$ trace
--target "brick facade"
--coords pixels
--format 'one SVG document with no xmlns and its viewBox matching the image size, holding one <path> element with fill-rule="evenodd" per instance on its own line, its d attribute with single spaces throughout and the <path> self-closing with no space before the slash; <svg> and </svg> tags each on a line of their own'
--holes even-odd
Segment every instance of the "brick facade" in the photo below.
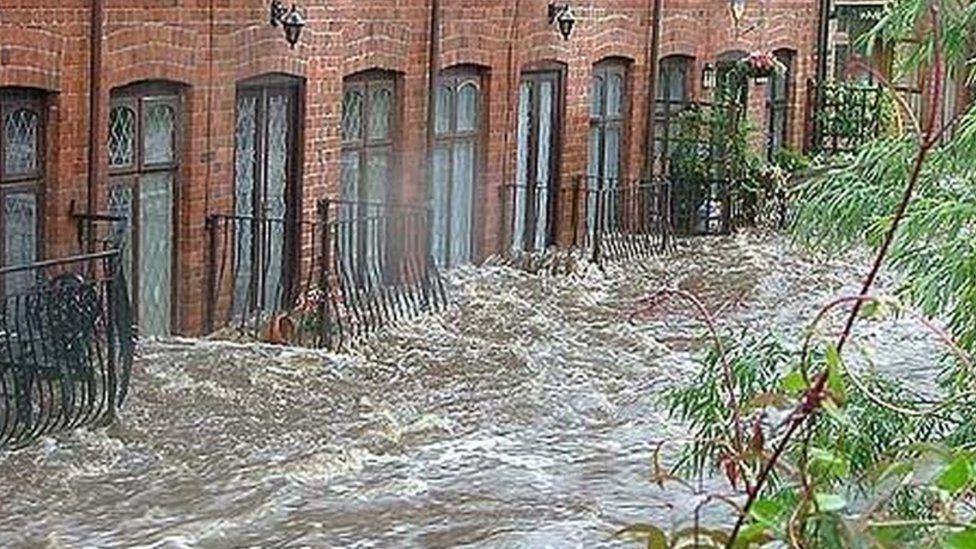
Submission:
<svg viewBox="0 0 976 549">
<path fill-rule="evenodd" d="M 145 80 L 172 83 L 181 95 L 176 215 L 175 330 L 182 333 L 200 333 L 205 315 L 206 216 L 210 214 L 233 211 L 236 93 L 239 83 L 273 73 L 299 78 L 301 145 L 295 158 L 299 168 L 302 216 L 314 216 L 316 199 L 339 193 L 343 77 L 377 68 L 396 73 L 398 95 L 397 180 L 393 196 L 402 201 L 422 201 L 427 193 L 428 97 L 431 50 L 437 70 L 463 65 L 478 67 L 483 79 L 485 136 L 480 158 L 475 220 L 481 256 L 499 249 L 501 210 L 499 186 L 514 179 L 519 79 L 523 69 L 546 63 L 559 67 L 564 77 L 564 111 L 559 135 L 559 177 L 563 182 L 587 171 L 590 81 L 594 63 L 616 57 L 627 64 L 627 105 L 622 164 L 625 178 L 638 178 L 644 169 L 648 118 L 647 89 L 653 0 L 570 1 L 578 22 L 570 40 L 564 41 L 548 22 L 546 0 L 440 0 L 436 44 L 431 48 L 431 0 L 337 0 L 300 2 L 307 24 L 296 49 L 288 47 L 280 29 L 269 26 L 266 0 L 104 0 L 98 128 L 107 128 L 111 91 Z M 0 0 L 0 88 L 23 87 L 45 91 L 46 111 L 42 242 L 45 256 L 57 256 L 77 251 L 75 224 L 70 212 L 88 205 L 89 75 L 92 0 Z M 701 98 L 701 69 L 727 50 L 785 49 L 794 50 L 796 63 L 791 96 L 791 143 L 801 144 L 805 103 L 804 83 L 815 68 L 817 3 L 813 0 L 747 1 L 744 20 L 734 29 L 726 1 L 665 0 L 662 15 L 660 57 L 677 54 L 694 57 L 690 89 Z M 107 131 L 100 131 L 95 158 L 99 159 L 92 210 L 104 211 L 107 206 Z M 758 127 L 765 128 L 765 91 L 750 83 L 750 112 Z"/>
</svg>

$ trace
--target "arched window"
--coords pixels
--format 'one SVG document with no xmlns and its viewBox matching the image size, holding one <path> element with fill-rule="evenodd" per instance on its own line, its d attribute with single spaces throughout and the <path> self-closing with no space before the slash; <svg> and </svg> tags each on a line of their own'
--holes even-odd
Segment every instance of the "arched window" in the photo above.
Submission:
<svg viewBox="0 0 976 549">
<path fill-rule="evenodd" d="M 627 66 L 623 60 L 610 60 L 601 62 L 594 66 L 591 82 L 590 107 L 590 128 L 588 174 L 591 179 L 603 179 L 606 186 L 616 186 L 622 171 L 622 146 L 626 116 L 626 86 Z"/>
<path fill-rule="evenodd" d="M 655 100 L 654 119 L 655 126 L 654 133 L 655 173 L 662 173 L 666 172 L 666 159 L 670 157 L 673 144 L 673 128 L 677 115 L 687 106 L 691 99 L 690 86 L 690 80 L 695 59 L 687 56 L 676 55 L 662 58 L 660 61 Z"/>
<path fill-rule="evenodd" d="M 301 167 L 295 156 L 300 148 L 298 123 L 300 79 L 273 73 L 238 83 L 236 93 L 234 206 L 235 223 L 234 316 L 246 316 L 258 311 L 277 311 L 286 306 L 291 294 L 291 277 L 295 270 L 297 238 L 294 220 L 297 216 Z"/>
<path fill-rule="evenodd" d="M 38 92 L 9 88 L 0 90 L 0 208 L 0 237 L 0 266 L 14 266 L 32 263 L 38 259 L 41 245 L 40 228 L 44 165 L 43 144 L 44 138 L 43 96 Z M 4 292 L 13 292 L 26 288 L 32 282 L 28 273 L 12 273 L 0 281 Z"/>
<path fill-rule="evenodd" d="M 396 74 L 386 71 L 373 70 L 344 78 L 343 89 L 341 133 L 342 143 L 341 178 L 342 218 L 362 220 L 345 237 L 349 240 L 343 248 L 343 259 L 352 272 L 360 273 L 360 266 L 368 264 L 385 264 L 388 233 L 379 203 L 396 202 L 395 153 L 398 136 L 399 99 L 397 95 Z"/>
<path fill-rule="evenodd" d="M 718 103 L 733 104 L 739 106 L 739 115 L 744 117 L 748 104 L 748 79 L 740 72 L 734 70 L 737 63 L 749 56 L 746 52 L 739 50 L 732 50 L 722 54 L 717 58 L 716 77 L 716 84 L 714 101 Z"/>
<path fill-rule="evenodd" d="M 775 71 L 770 79 L 767 88 L 767 100 L 766 104 L 768 128 L 767 132 L 767 152 L 771 160 L 775 151 L 789 147 L 789 135 L 792 121 L 791 100 L 794 78 L 794 65 L 795 51 L 787 49 L 781 49 L 774 52 L 775 57 L 786 69 L 783 75 Z"/>
<path fill-rule="evenodd" d="M 140 332 L 149 335 L 167 335 L 172 325 L 175 288 L 174 281 L 177 179 L 179 164 L 180 92 L 178 86 L 152 83 L 134 85 L 112 91 L 107 132 L 109 175 L 109 209 L 111 214 L 123 220 L 116 223 L 115 234 L 122 243 L 125 258 L 123 268 L 133 288 L 131 293 Z"/>
<path fill-rule="evenodd" d="M 432 252 L 439 265 L 452 266 L 468 262 L 472 259 L 474 232 L 473 216 L 478 176 L 477 168 L 482 130 L 482 80 L 480 72 L 474 68 L 456 68 L 443 71 L 439 77 L 435 94 L 433 171 L 431 177 L 432 229 Z"/>
</svg>

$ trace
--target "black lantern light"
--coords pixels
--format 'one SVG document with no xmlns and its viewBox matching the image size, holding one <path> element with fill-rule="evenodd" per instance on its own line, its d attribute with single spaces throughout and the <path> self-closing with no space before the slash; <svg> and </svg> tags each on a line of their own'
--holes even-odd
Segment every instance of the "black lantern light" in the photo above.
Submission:
<svg viewBox="0 0 976 549">
<path fill-rule="evenodd" d="M 705 90 L 709 90 L 714 88 L 716 84 L 716 68 L 710 63 L 706 63 L 703 68 L 702 73 L 702 88 Z"/>
<path fill-rule="evenodd" d="M 569 5 L 567 4 L 558 4 L 554 2 L 550 2 L 548 6 L 548 16 L 550 25 L 556 24 L 564 40 L 568 40 L 576 23 L 575 17 Z"/>
<path fill-rule="evenodd" d="M 277 26 L 280 24 L 283 28 L 286 40 L 293 49 L 298 41 L 305 24 L 304 19 L 298 11 L 297 6 L 293 3 L 290 10 L 286 9 L 281 0 L 272 0 L 270 7 L 270 22 L 272 26 Z"/>
</svg>

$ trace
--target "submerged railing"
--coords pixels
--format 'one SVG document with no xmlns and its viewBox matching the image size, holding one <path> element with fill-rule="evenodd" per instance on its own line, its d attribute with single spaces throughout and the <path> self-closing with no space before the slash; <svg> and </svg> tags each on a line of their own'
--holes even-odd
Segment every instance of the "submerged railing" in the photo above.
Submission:
<svg viewBox="0 0 976 549">
<path fill-rule="evenodd" d="M 428 210 L 422 207 L 381 203 L 321 200 L 314 221 L 214 214 L 208 217 L 208 331 L 221 331 L 274 342 L 338 349 L 358 342 L 381 328 L 426 311 L 437 310 L 446 304 L 445 289 L 430 250 Z M 309 242 L 308 249 L 299 248 L 301 242 Z"/>
<path fill-rule="evenodd" d="M 696 178 L 677 178 L 672 182 L 671 193 L 671 217 L 675 234 L 683 236 L 730 234 L 735 229 L 753 225 L 756 214 L 757 191 L 744 182 L 726 179 L 714 180 L 703 180 Z"/>
<path fill-rule="evenodd" d="M 50 433 L 110 421 L 126 397 L 134 347 L 131 313 L 125 279 L 120 264 L 120 251 L 113 249 L 102 252 L 0 269 L 0 294 L 3 298 L 0 313 L 0 448 L 17 448 Z"/>
<path fill-rule="evenodd" d="M 505 207 L 502 240 L 505 245 L 505 254 L 514 259 L 530 254 L 544 252 L 557 246 L 578 252 L 590 261 L 600 264 L 606 261 L 629 259 L 665 252 L 670 245 L 672 236 L 670 213 L 670 183 L 664 179 L 627 181 L 612 178 L 578 177 L 572 184 L 555 192 L 511 184 L 501 189 Z"/>
</svg>

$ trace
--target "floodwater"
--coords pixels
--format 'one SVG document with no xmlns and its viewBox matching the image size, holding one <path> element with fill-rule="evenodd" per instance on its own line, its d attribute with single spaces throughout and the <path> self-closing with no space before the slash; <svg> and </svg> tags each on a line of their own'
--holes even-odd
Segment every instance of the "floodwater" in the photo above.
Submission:
<svg viewBox="0 0 976 549">
<path fill-rule="evenodd" d="M 698 293 L 726 328 L 777 329 L 796 335 L 829 297 L 854 290 L 867 262 L 856 254 L 826 261 L 801 257 L 779 238 L 746 233 L 732 237 L 687 241 L 672 255 L 559 277 L 536 275 L 501 267 L 461 270 L 450 275 L 456 303 L 449 311 L 386 331 L 353 354 L 340 355 L 262 345 L 189 340 L 143 342 L 139 348 L 130 397 L 116 426 L 48 438 L 25 450 L 0 456 L 0 547 L 455 547 L 585 547 L 621 545 L 611 535 L 617 528 L 636 521 L 668 524 L 688 519 L 696 498 L 657 488 L 650 480 L 650 459 L 657 440 L 680 440 L 686 433 L 666 416 L 658 401 L 662 390 L 696 371 L 694 336 L 701 331 L 687 307 L 670 307 L 633 326 L 626 321 L 639 298 L 665 285 Z M 861 339 L 881 349 L 872 356 L 883 368 L 926 381 L 932 372 L 918 367 L 936 353 L 930 337 L 900 320 L 860 324 Z"/>
</svg>

